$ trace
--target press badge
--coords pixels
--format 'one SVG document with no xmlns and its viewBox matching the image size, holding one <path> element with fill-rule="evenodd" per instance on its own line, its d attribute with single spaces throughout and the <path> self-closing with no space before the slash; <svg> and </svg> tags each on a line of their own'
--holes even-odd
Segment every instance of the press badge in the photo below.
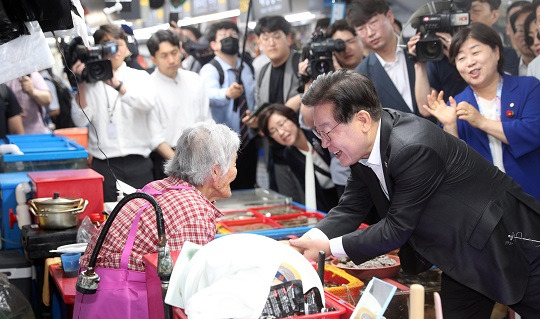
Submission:
<svg viewBox="0 0 540 319">
<path fill-rule="evenodd" d="M 117 129 L 115 124 L 111 121 L 108 124 L 107 130 L 108 138 L 111 139 L 117 139 Z"/>
</svg>

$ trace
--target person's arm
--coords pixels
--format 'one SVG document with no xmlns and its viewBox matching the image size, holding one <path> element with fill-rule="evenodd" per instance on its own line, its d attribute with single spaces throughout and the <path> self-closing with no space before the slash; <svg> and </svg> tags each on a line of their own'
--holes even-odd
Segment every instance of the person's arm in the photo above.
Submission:
<svg viewBox="0 0 540 319">
<path fill-rule="evenodd" d="M 172 149 L 167 143 L 163 142 L 158 145 L 158 146 L 155 150 L 157 153 L 165 159 L 167 160 L 171 159 L 174 155 L 174 151 Z"/>
<path fill-rule="evenodd" d="M 449 97 L 449 106 L 444 102 L 443 97 L 444 92 L 437 93 L 434 89 L 431 94 L 427 98 L 427 104 L 422 105 L 422 107 L 429 115 L 433 116 L 443 125 L 443 129 L 448 133 L 453 135 L 459 138 L 458 133 L 457 121 L 458 115 L 456 109 L 456 102 L 453 97 Z"/>
<path fill-rule="evenodd" d="M 32 98 L 37 104 L 41 106 L 45 106 L 50 104 L 52 99 L 51 94 L 48 90 L 43 90 L 35 87 L 32 79 L 28 76 L 23 76 L 20 80 L 21 88 L 22 86 L 22 91 Z"/>
<path fill-rule="evenodd" d="M 25 132 L 22 120 L 22 116 L 20 114 L 12 116 L 8 120 L 8 133 L 11 134 L 25 134 Z"/>
<path fill-rule="evenodd" d="M 201 69 L 199 74 L 202 77 L 206 92 L 210 102 L 210 107 L 229 107 L 231 99 L 233 99 L 239 96 L 243 92 L 238 89 L 231 89 L 231 86 L 222 88 L 219 82 L 219 74 L 217 70 L 214 66 L 210 64 L 205 64 Z M 236 82 L 232 84 L 240 85 Z"/>
<path fill-rule="evenodd" d="M 477 109 L 467 102 L 461 102 L 457 105 L 456 112 L 459 119 L 467 121 L 471 126 L 479 129 L 503 142 L 503 143 L 508 144 L 508 141 L 504 132 L 502 122 L 488 119 L 481 114 Z"/>
<path fill-rule="evenodd" d="M 22 120 L 22 110 L 18 101 L 15 95 L 9 86 L 5 86 L 8 93 L 8 98 L 9 100 L 7 104 L 6 115 L 8 119 L 7 124 L 7 130 L 8 134 L 25 134 L 25 132 Z"/>
<path fill-rule="evenodd" d="M 300 94 L 296 94 L 285 102 L 285 105 L 293 110 L 298 113 L 300 109 L 301 105 L 301 96 Z"/>
<path fill-rule="evenodd" d="M 414 65 L 415 73 L 415 81 L 414 88 L 416 103 L 418 107 L 420 114 L 425 117 L 429 117 L 430 115 L 422 106 L 427 104 L 427 97 L 430 93 L 431 89 L 429 82 L 427 70 L 427 62 L 420 62 L 416 61 Z M 420 38 L 420 33 L 418 33 L 409 39 L 407 44 L 408 52 L 410 56 L 416 57 L 416 45 Z"/>
</svg>

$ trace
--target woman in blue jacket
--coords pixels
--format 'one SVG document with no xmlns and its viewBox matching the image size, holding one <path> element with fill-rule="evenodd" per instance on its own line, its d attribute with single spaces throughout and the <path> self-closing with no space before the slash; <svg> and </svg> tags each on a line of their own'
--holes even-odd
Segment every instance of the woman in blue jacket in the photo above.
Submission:
<svg viewBox="0 0 540 319">
<path fill-rule="evenodd" d="M 540 127 L 540 81 L 532 77 L 512 76 L 501 73 L 504 59 L 502 43 L 499 35 L 491 27 L 477 23 L 460 30 L 453 38 L 449 51 L 450 61 L 454 63 L 463 79 L 468 83 L 468 87 L 454 98 L 450 97 L 448 107 L 443 100 L 443 92 L 433 92 L 428 98 L 428 106 L 423 106 L 428 112 L 439 120 L 445 131 L 462 139 L 501 170 L 513 178 L 528 193 L 540 201 Z"/>
</svg>

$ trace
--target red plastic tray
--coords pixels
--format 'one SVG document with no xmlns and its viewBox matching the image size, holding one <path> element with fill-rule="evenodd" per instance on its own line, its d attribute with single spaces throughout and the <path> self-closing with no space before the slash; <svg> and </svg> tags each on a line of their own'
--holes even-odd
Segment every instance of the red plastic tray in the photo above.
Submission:
<svg viewBox="0 0 540 319">
<path fill-rule="evenodd" d="M 279 205 L 281 206 L 277 206 L 257 207 L 252 209 L 255 211 L 266 217 L 272 217 L 288 215 L 295 214 L 304 213 L 305 209 L 292 205 Z M 276 210 L 277 214 L 271 212 Z"/>
<path fill-rule="evenodd" d="M 313 226 L 319 221 L 323 219 L 324 215 L 320 213 L 310 212 L 304 212 L 304 213 L 284 215 L 281 215 L 270 217 L 270 219 L 276 222 L 282 226 L 280 227 L 287 228 L 302 227 Z M 313 224 L 307 225 L 287 225 L 286 223 L 287 221 L 291 221 L 296 219 L 300 219 L 301 218 L 307 218 L 305 219 L 315 218 L 316 220 Z"/>
<path fill-rule="evenodd" d="M 268 218 L 254 218 L 250 219 L 231 221 L 223 221 L 219 223 L 223 226 L 222 227 L 233 233 L 250 232 L 269 230 L 280 228 L 282 228 L 281 225 L 275 222 Z M 260 225 L 266 228 L 257 228 L 256 225 Z"/>
<path fill-rule="evenodd" d="M 334 319 L 349 318 L 349 316 L 345 317 L 345 313 L 348 311 L 343 301 L 331 294 L 325 292 L 326 307 L 333 308 L 333 310 L 325 313 L 312 314 L 308 315 L 292 317 L 287 318 L 318 319 Z M 174 319 L 188 319 L 187 315 L 184 313 L 183 309 L 174 307 L 173 309 Z"/>
</svg>

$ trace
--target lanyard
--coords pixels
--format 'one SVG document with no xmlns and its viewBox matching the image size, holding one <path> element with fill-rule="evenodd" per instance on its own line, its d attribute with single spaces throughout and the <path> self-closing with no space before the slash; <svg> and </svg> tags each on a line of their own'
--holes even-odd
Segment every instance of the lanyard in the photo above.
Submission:
<svg viewBox="0 0 540 319">
<path fill-rule="evenodd" d="M 499 121 L 500 121 L 501 107 L 501 100 L 503 81 L 503 77 L 499 75 L 499 80 L 498 82 L 495 100 L 496 110 L 495 110 L 499 117 Z M 479 98 L 476 93 L 473 89 L 473 92 L 478 108 L 480 107 Z"/>
</svg>

